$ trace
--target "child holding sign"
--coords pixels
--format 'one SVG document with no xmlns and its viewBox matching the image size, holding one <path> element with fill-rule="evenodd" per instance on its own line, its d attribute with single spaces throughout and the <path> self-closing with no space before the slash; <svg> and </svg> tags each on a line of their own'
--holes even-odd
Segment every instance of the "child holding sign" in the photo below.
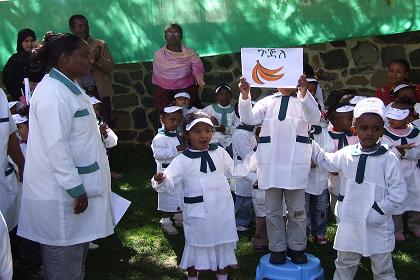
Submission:
<svg viewBox="0 0 420 280">
<path fill-rule="evenodd" d="M 286 250 L 293 263 L 307 263 L 307 258 L 304 252 L 307 240 L 306 235 L 305 190 L 308 182 L 311 160 L 311 141 L 308 135 L 308 125 L 315 125 L 319 123 L 321 115 L 315 100 L 307 91 L 308 84 L 305 76 L 303 74 L 298 81 L 298 93 L 295 89 L 287 88 L 280 88 L 279 92 L 264 98 L 251 107 L 250 86 L 245 78 L 241 78 L 239 86 L 241 95 L 239 99 L 239 109 L 241 122 L 253 125 L 262 123 L 256 155 L 258 179 L 258 188 L 265 189 L 267 213 L 266 217 L 269 248 L 272 252 L 270 262 L 276 264 L 284 264 L 286 260 Z M 286 227 L 283 218 L 283 197 L 288 211 L 287 218 L 288 222 Z"/>
</svg>

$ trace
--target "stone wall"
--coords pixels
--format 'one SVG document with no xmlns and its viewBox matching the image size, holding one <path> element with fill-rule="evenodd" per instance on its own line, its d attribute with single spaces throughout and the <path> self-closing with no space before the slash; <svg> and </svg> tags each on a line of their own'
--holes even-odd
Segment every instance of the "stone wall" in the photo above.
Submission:
<svg viewBox="0 0 420 280">
<path fill-rule="evenodd" d="M 325 70 L 320 83 L 327 96 L 331 91 L 344 88 L 355 88 L 362 95 L 373 95 L 375 88 L 383 86 L 386 82 L 386 66 L 391 59 L 402 58 L 409 60 L 412 67 L 410 78 L 412 82 L 420 83 L 420 31 L 400 34 L 376 37 L 347 40 L 304 46 L 305 61 L 311 64 L 315 69 L 319 66 Z M 152 62 L 117 65 L 113 73 L 114 96 L 112 97 L 113 109 L 113 114 L 111 126 L 118 134 L 120 142 L 129 143 L 137 143 L 149 145 L 154 135 L 158 121 L 158 116 L 153 108 L 153 86 L 151 82 L 152 70 Z M 205 77 L 206 86 L 201 96 L 203 104 L 207 105 L 215 100 L 213 92 L 216 86 L 221 83 L 227 83 L 232 86 L 235 100 L 238 96 L 237 82 L 241 74 L 240 53 L 207 57 L 202 58 L 206 71 Z M 253 89 L 253 98 L 258 98 L 267 92 L 274 91 L 270 89 Z"/>
</svg>

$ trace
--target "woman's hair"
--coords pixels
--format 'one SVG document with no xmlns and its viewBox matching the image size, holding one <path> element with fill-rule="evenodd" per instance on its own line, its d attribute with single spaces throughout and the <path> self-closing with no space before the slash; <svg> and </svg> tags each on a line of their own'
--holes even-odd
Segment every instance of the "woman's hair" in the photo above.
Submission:
<svg viewBox="0 0 420 280">
<path fill-rule="evenodd" d="M 57 65 L 58 59 L 62 53 L 70 54 L 79 48 L 81 44 L 82 40 L 78 37 L 72 34 L 68 33 L 59 33 L 47 32 L 43 39 L 42 44 L 39 48 L 35 49 L 35 55 L 33 59 L 38 63 L 44 67 L 47 71 L 51 68 Z"/>
<path fill-rule="evenodd" d="M 181 38 L 183 34 L 183 31 L 181 27 L 178 23 L 172 23 L 168 25 L 167 25 L 164 30 L 165 34 L 170 28 L 177 28 L 179 31 Z"/>
<path fill-rule="evenodd" d="M 35 41 L 36 40 L 36 36 L 34 31 L 28 28 L 27 28 L 20 30 L 18 33 L 17 42 L 17 46 L 16 48 L 17 52 L 25 51 L 24 50 L 22 46 L 22 42 L 28 37 L 32 37 Z"/>
<path fill-rule="evenodd" d="M 410 72 L 411 68 L 409 62 L 405 59 L 395 59 L 391 61 L 390 61 L 388 65 L 388 69 L 391 64 L 398 64 L 404 67 L 406 73 Z"/>
</svg>

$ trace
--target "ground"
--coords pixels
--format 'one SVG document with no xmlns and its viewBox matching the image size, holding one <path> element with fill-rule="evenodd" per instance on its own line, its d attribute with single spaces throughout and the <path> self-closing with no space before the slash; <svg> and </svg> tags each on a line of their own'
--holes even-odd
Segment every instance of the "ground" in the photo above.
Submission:
<svg viewBox="0 0 420 280">
<path fill-rule="evenodd" d="M 156 170 L 150 149 L 140 147 L 126 146 L 117 146 L 112 155 L 112 163 L 113 169 L 123 174 L 123 179 L 113 182 L 112 187 L 113 191 L 133 202 L 128 211 L 116 228 L 114 235 L 97 242 L 101 248 L 89 252 L 87 260 L 87 272 L 86 279 L 140 279 L 144 280 L 153 279 L 186 279 L 186 274 L 177 268 L 181 257 L 184 244 L 182 232 L 176 236 L 168 236 L 164 234 L 159 225 L 159 215 L 156 209 L 157 193 L 151 188 L 150 179 Z M 399 244 L 394 252 L 394 265 L 398 280 L 415 280 L 420 279 L 420 240 L 410 236 L 406 242 Z M 230 271 L 230 279 L 240 280 L 255 279 L 255 270 L 262 255 L 254 252 L 250 240 L 252 236 L 252 232 L 240 234 L 237 252 L 237 256 L 240 268 Z M 328 228 L 328 245 L 324 247 L 309 242 L 307 252 L 316 255 L 320 260 L 326 274 L 326 279 L 332 279 L 336 254 L 332 247 L 335 227 L 331 222 Z M 359 267 L 356 279 L 368 280 L 372 279 L 369 260 L 365 258 Z M 202 273 L 199 279 L 215 279 L 214 273 Z"/>
</svg>

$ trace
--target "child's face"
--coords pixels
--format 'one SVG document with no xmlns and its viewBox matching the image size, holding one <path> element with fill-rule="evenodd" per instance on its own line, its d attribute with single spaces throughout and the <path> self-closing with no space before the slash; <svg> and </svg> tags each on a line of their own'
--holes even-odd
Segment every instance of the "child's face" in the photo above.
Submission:
<svg viewBox="0 0 420 280">
<path fill-rule="evenodd" d="M 22 141 L 27 141 L 28 137 L 29 128 L 28 123 L 29 122 L 24 122 L 24 123 L 17 124 L 17 128 L 20 136 L 21 136 Z"/>
<path fill-rule="evenodd" d="M 185 136 L 187 140 L 190 144 L 191 148 L 197 150 L 204 150 L 208 149 L 210 141 L 211 141 L 213 129 L 210 125 L 205 123 L 199 122 L 190 129 L 190 131 L 186 132 Z"/>
<path fill-rule="evenodd" d="M 315 82 L 309 82 L 308 84 L 308 88 L 307 88 L 309 92 L 310 92 L 312 96 L 315 96 L 317 88 L 317 85 L 319 85 Z"/>
<path fill-rule="evenodd" d="M 181 107 L 185 108 L 189 107 L 190 103 L 190 99 L 185 97 L 178 97 L 176 98 L 175 99 L 175 105 Z"/>
<path fill-rule="evenodd" d="M 183 119 L 183 115 L 181 111 L 175 111 L 177 112 L 169 113 L 164 113 L 161 117 L 160 119 L 166 130 L 171 131 L 176 130 L 180 125 Z"/>
<path fill-rule="evenodd" d="M 232 97 L 232 92 L 227 89 L 223 87 L 217 92 L 216 97 L 216 99 L 219 105 L 223 106 L 224 107 L 229 105 L 231 101 Z"/>
<path fill-rule="evenodd" d="M 413 119 L 412 114 L 409 114 L 406 118 L 402 120 L 398 120 L 387 118 L 388 122 L 390 127 L 396 129 L 402 129 L 406 128 L 411 121 L 413 121 Z M 397 104 L 392 104 L 392 107 L 397 109 L 404 110 L 409 110 L 410 108 L 406 106 Z"/>
<path fill-rule="evenodd" d="M 414 88 L 408 87 L 406 88 L 401 89 L 403 90 L 398 91 L 398 96 L 397 94 L 396 100 L 400 99 L 401 98 L 408 98 L 413 101 L 414 104 L 416 101 L 416 90 Z"/>
<path fill-rule="evenodd" d="M 405 67 L 399 63 L 393 63 L 389 65 L 388 70 L 388 78 L 389 82 L 395 85 L 403 82 L 405 78 L 407 73 Z"/>
<path fill-rule="evenodd" d="M 350 112 L 342 112 L 344 113 L 337 112 L 335 113 L 333 118 L 331 119 L 330 120 L 335 130 L 339 132 L 350 131 L 350 129 L 352 126 L 353 117 L 353 113 L 352 111 Z"/>
<path fill-rule="evenodd" d="M 296 88 L 278 88 L 278 91 L 284 96 L 289 96 L 295 93 L 296 93 L 297 89 L 296 91 Z"/>
<path fill-rule="evenodd" d="M 97 119 L 100 115 L 100 104 L 98 103 L 96 104 L 94 104 L 93 106 Z"/>
<path fill-rule="evenodd" d="M 367 149 L 375 147 L 379 139 L 379 138 L 383 136 L 384 128 L 384 123 L 382 119 L 379 115 L 375 114 L 363 114 L 358 118 L 356 119 L 354 128 L 352 126 L 352 132 L 357 135 L 360 143 L 363 149 Z"/>
</svg>

